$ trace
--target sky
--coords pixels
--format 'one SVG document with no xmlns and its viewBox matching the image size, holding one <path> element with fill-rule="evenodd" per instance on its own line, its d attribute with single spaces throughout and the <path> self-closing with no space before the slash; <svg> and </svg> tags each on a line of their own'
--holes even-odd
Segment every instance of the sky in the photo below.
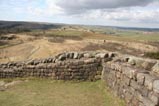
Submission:
<svg viewBox="0 0 159 106">
<path fill-rule="evenodd" d="M 42 22 L 59 23 L 74 24 L 95 25 L 115 26 L 134 27 L 142 27 L 155 28 L 159 28 L 159 0 L 0 0 L 0 20 L 17 21 L 29 21 Z"/>
</svg>

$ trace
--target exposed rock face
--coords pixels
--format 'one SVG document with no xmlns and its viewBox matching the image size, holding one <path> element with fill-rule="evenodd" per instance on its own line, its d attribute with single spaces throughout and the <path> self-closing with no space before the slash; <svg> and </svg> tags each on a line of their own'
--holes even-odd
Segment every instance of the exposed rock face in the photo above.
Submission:
<svg viewBox="0 0 159 106">
<path fill-rule="evenodd" d="M 18 63 L 12 62 L 4 64 L 0 64 L 0 78 L 5 78 L 26 77 L 30 76 L 35 77 L 49 77 L 53 79 L 60 80 L 88 80 L 93 81 L 101 79 L 109 86 L 114 93 L 125 100 L 128 106 L 159 106 L 159 63 L 155 60 L 145 59 L 132 56 L 128 56 L 115 53 L 103 52 L 72 52 L 68 53 L 61 53 L 56 56 L 45 59 L 35 60 L 24 62 L 20 62 Z M 3 82 L 0 82 L 0 89 L 2 92 L 5 87 Z"/>
</svg>

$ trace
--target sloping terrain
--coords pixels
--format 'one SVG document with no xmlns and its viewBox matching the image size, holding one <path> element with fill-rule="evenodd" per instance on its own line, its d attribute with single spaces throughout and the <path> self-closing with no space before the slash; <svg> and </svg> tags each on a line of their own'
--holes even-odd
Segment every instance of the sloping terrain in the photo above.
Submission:
<svg viewBox="0 0 159 106">
<path fill-rule="evenodd" d="M 158 51 L 158 48 L 151 45 L 147 44 L 132 42 L 124 42 L 108 40 L 107 41 L 101 40 L 90 40 L 92 39 L 76 40 L 66 39 L 62 42 L 54 42 L 49 41 L 49 38 L 45 37 L 37 39 L 23 35 L 19 38 L 23 43 L 7 47 L 1 49 L 0 58 L 0 62 L 17 61 L 21 61 L 34 59 L 38 58 L 46 58 L 62 52 L 69 51 L 87 51 L 106 50 L 116 52 L 118 52 L 130 54 L 141 56 L 144 52 L 154 51 Z"/>
</svg>

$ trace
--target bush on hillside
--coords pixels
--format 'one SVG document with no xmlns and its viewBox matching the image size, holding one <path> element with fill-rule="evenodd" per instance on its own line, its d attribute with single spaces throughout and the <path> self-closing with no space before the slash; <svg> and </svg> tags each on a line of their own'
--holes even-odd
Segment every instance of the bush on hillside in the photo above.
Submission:
<svg viewBox="0 0 159 106">
<path fill-rule="evenodd" d="M 154 59 L 159 59 L 159 52 L 147 52 L 149 53 L 145 53 L 145 57 L 148 57 Z"/>
</svg>

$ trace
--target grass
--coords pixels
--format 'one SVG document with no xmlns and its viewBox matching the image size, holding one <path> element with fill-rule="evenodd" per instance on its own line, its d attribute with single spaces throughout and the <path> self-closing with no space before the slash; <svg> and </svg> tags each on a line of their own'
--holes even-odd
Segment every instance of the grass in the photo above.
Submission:
<svg viewBox="0 0 159 106">
<path fill-rule="evenodd" d="M 103 86 L 101 81 L 93 82 L 72 82 L 56 81 L 48 79 L 33 79 L 23 83 L 16 85 L 12 87 L 6 91 L 2 92 L 0 92 L 0 105 L 3 106 L 124 106 L 124 102 L 122 101 L 118 98 L 113 96 L 109 90 Z"/>
<path fill-rule="evenodd" d="M 120 30 L 108 28 L 101 29 L 99 28 L 94 28 L 96 29 L 92 29 L 97 33 L 86 32 L 75 30 L 55 30 L 57 29 L 50 30 L 52 29 L 43 31 L 41 30 L 37 30 L 30 32 L 25 32 L 25 34 L 36 36 L 41 36 L 58 37 L 78 37 L 82 38 L 97 39 L 115 40 L 124 41 L 159 41 L 159 32 L 155 32 L 147 34 L 144 34 L 144 31 L 128 30 Z M 113 33 L 114 34 L 109 34 L 109 33 Z"/>
<path fill-rule="evenodd" d="M 159 32 L 154 32 L 150 33 L 152 32 L 145 34 L 147 33 L 143 31 L 131 30 L 127 30 L 108 28 L 93 28 L 92 31 L 93 29 L 96 33 L 97 34 L 93 34 L 92 37 L 94 37 L 96 39 L 102 39 L 113 40 L 128 41 L 159 41 Z M 91 37 L 90 35 L 89 37 Z"/>
<path fill-rule="evenodd" d="M 36 30 L 34 31 L 25 33 L 23 34 L 28 34 L 34 36 L 48 36 L 52 37 L 50 36 L 55 37 L 53 36 L 57 37 L 61 37 L 59 36 L 63 37 L 67 37 L 72 36 L 70 37 L 74 36 L 77 37 L 75 36 L 79 37 L 84 33 L 81 31 L 71 30 L 73 31 L 69 30 L 48 30 L 44 31 L 40 30 Z"/>
<path fill-rule="evenodd" d="M 154 59 L 159 59 L 159 52 L 147 52 L 149 53 L 145 53 L 145 57 L 148 57 Z"/>
</svg>

